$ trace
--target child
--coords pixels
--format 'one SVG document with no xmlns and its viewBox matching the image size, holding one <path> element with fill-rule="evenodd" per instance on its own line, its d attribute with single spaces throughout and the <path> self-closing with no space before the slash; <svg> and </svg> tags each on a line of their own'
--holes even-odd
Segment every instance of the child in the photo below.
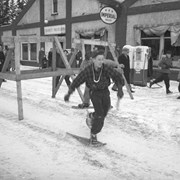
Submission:
<svg viewBox="0 0 180 180">
<path fill-rule="evenodd" d="M 103 63 L 105 57 L 104 56 L 104 51 L 97 51 L 93 56 L 93 63 L 88 66 L 78 74 L 78 75 L 74 80 L 70 86 L 68 93 L 65 95 L 64 99 L 65 101 L 69 101 L 70 96 L 73 92 L 78 87 L 85 82 L 90 91 L 90 97 L 94 108 L 94 112 L 89 114 L 89 117 L 92 121 L 91 133 L 90 140 L 91 144 L 96 145 L 97 143 L 97 136 L 96 136 L 101 130 L 104 124 L 104 120 L 110 108 L 110 93 L 108 87 L 110 84 L 110 78 L 112 78 L 116 83 L 118 88 L 118 92 L 117 94 L 118 98 L 122 98 L 123 96 L 123 92 L 122 88 L 124 84 L 124 81 L 120 72 Z"/>
</svg>

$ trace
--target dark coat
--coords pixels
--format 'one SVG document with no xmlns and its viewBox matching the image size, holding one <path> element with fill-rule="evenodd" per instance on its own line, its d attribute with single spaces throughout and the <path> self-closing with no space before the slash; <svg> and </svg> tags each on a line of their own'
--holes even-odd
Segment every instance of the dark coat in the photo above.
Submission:
<svg viewBox="0 0 180 180">
<path fill-rule="evenodd" d="M 64 62 L 63 61 L 59 53 L 57 51 L 56 53 L 56 67 L 61 68 L 65 68 Z"/>
<path fill-rule="evenodd" d="M 3 52 L 4 51 L 0 51 L 0 73 L 1 71 L 5 61 L 5 56 Z"/>
<path fill-rule="evenodd" d="M 124 66 L 123 71 L 124 69 L 124 75 L 126 79 L 128 84 L 130 84 L 130 63 L 129 56 L 126 57 L 124 54 L 121 54 L 118 59 L 119 64 L 123 64 Z"/>
<path fill-rule="evenodd" d="M 161 73 L 165 73 L 169 74 L 170 73 L 170 69 L 172 66 L 172 58 L 165 57 L 163 58 L 162 59 L 158 64 L 159 67 L 161 67 Z"/>
<path fill-rule="evenodd" d="M 52 53 L 53 52 L 49 51 L 48 56 L 49 67 L 53 66 L 52 65 Z"/>
<path fill-rule="evenodd" d="M 39 53 L 39 66 L 43 67 L 42 66 L 43 59 L 45 56 L 45 52 L 42 50 L 40 50 Z"/>
<path fill-rule="evenodd" d="M 151 56 L 148 61 L 148 77 L 152 77 L 153 73 L 153 61 Z"/>
</svg>

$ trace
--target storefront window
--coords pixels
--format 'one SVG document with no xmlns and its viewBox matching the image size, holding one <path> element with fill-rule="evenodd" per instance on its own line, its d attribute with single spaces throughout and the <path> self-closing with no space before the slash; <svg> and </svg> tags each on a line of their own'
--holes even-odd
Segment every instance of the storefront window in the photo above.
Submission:
<svg viewBox="0 0 180 180">
<path fill-rule="evenodd" d="M 29 61 L 27 60 L 33 61 L 37 61 L 37 44 L 35 43 L 22 43 L 22 51 L 21 56 L 23 61 L 24 60 Z"/>
<path fill-rule="evenodd" d="M 148 46 L 152 48 L 152 56 L 153 60 L 158 60 L 158 59 L 160 52 L 159 53 L 160 47 L 160 37 L 155 35 L 153 35 L 149 36 L 142 31 L 141 32 L 141 44 L 147 46 Z M 171 40 L 170 31 L 166 31 L 163 37 L 164 39 L 164 43 L 163 48 L 165 53 L 167 50 L 171 50 L 172 54 L 173 60 L 176 61 L 179 59 L 180 59 L 180 46 L 178 46 L 176 47 L 171 45 Z"/>
<path fill-rule="evenodd" d="M 151 47 L 152 59 L 154 60 L 158 60 L 159 55 L 160 41 L 160 37 L 156 36 L 157 35 L 152 35 L 150 36 L 146 35 L 142 30 L 141 33 L 141 45 Z"/>
<path fill-rule="evenodd" d="M 22 60 L 28 60 L 28 44 L 22 44 Z"/>
<path fill-rule="evenodd" d="M 30 46 L 30 60 L 36 60 L 37 58 L 37 44 L 35 43 L 31 43 Z"/>
</svg>

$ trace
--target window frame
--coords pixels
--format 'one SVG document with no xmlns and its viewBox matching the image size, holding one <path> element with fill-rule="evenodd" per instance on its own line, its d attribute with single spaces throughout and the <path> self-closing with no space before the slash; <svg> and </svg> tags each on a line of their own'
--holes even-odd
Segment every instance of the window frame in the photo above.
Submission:
<svg viewBox="0 0 180 180">
<path fill-rule="evenodd" d="M 58 0 L 52 0 L 52 15 L 58 15 Z M 55 5 L 56 5 L 56 6 L 55 7 Z M 56 11 L 55 12 L 55 10 L 56 10 Z"/>
<path fill-rule="evenodd" d="M 30 42 L 21 42 L 21 60 L 23 61 L 38 62 L 38 43 L 34 42 L 28 43 Z M 36 44 L 36 60 L 32 60 L 31 57 L 31 44 Z M 28 52 L 28 59 L 23 59 L 23 44 L 27 44 Z"/>
</svg>

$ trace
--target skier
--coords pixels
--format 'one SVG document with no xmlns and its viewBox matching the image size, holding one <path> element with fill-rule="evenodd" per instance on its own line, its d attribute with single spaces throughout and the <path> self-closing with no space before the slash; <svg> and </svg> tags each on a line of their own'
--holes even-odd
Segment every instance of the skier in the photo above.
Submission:
<svg viewBox="0 0 180 180">
<path fill-rule="evenodd" d="M 84 99 L 83 103 L 79 104 L 78 103 L 78 108 L 86 108 L 90 106 L 90 100 L 89 89 L 86 85 L 85 87 L 84 94 L 83 93 Z M 82 62 L 81 66 L 81 70 L 86 69 L 84 68 L 93 63 L 92 58 L 93 54 L 97 52 L 97 49 L 96 51 L 90 52 L 87 53 L 85 57 L 87 58 Z M 103 64 L 104 64 L 108 65 L 114 68 L 120 68 L 119 65 L 119 63 L 114 61 L 110 59 L 105 59 L 103 60 Z M 115 84 L 112 86 L 116 86 Z"/>
<path fill-rule="evenodd" d="M 170 69 L 172 66 L 172 64 L 171 51 L 167 51 L 166 54 L 166 56 L 162 58 L 162 59 L 159 63 L 158 65 L 161 69 L 161 73 L 159 77 L 157 77 L 154 81 L 150 82 L 150 88 L 151 88 L 153 84 L 158 83 L 164 80 L 164 81 L 166 88 L 166 94 L 170 94 L 172 93 L 169 89 L 170 86 L 169 81 L 170 81 L 169 79 Z"/>
<path fill-rule="evenodd" d="M 122 88 L 124 84 L 124 81 L 120 72 L 114 69 L 107 65 L 103 64 L 104 58 L 104 51 L 98 51 L 97 53 L 93 55 L 93 63 L 88 66 L 78 74 L 79 75 L 75 78 L 70 86 L 68 93 L 64 96 L 64 101 L 69 101 L 70 96 L 73 92 L 78 87 L 85 82 L 87 86 L 90 90 L 90 97 L 93 104 L 94 110 L 94 112 L 88 114 L 88 118 L 91 119 L 92 123 L 90 139 L 90 144 L 94 145 L 98 144 L 97 137 L 97 135 L 101 130 L 104 124 L 104 120 L 110 108 L 110 93 L 108 87 L 110 84 L 110 78 L 112 78 L 117 85 L 118 89 L 117 95 L 119 99 L 123 97 L 123 92 Z"/>
</svg>

